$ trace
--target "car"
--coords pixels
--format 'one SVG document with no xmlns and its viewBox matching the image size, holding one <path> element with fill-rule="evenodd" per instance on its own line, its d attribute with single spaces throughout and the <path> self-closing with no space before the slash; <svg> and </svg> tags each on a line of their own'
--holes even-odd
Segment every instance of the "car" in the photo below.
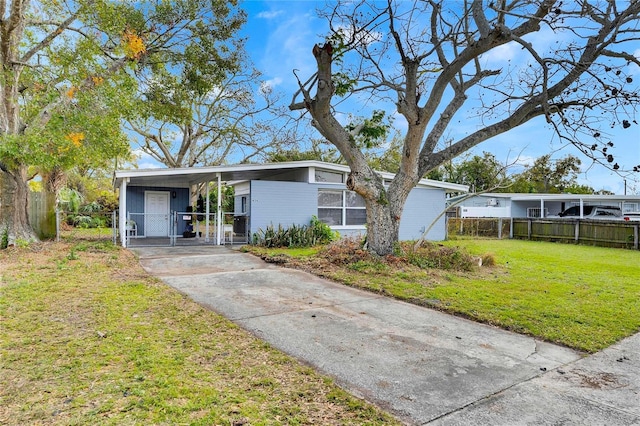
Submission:
<svg viewBox="0 0 640 426">
<path fill-rule="evenodd" d="M 626 221 L 640 221 L 640 212 L 625 212 L 623 215 L 623 219 Z"/>
<path fill-rule="evenodd" d="M 605 206 L 585 205 L 583 208 L 583 218 L 594 219 L 621 219 L 623 215 L 621 209 L 615 206 Z M 580 218 L 580 206 L 573 206 L 558 214 L 559 217 L 566 218 Z"/>
</svg>

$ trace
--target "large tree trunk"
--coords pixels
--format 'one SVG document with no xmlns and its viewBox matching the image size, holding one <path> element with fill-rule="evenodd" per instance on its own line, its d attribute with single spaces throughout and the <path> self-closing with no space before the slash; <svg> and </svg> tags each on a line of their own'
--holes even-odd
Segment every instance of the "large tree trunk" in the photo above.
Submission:
<svg viewBox="0 0 640 426">
<path fill-rule="evenodd" d="M 381 256 L 392 254 L 399 240 L 399 231 L 401 218 L 405 203 L 412 186 L 408 184 L 406 179 L 401 180 L 406 184 L 402 185 L 398 182 L 385 189 L 380 177 L 368 166 L 362 168 L 361 172 L 351 172 L 346 183 L 347 188 L 360 194 L 365 200 L 367 211 L 367 245 L 369 251 Z"/>
<path fill-rule="evenodd" d="M 381 203 L 377 200 L 365 200 L 367 208 L 367 244 L 368 250 L 381 256 L 392 254 L 399 239 L 399 230 L 400 220 L 394 215 L 392 206 L 388 203 Z"/>
<path fill-rule="evenodd" d="M 28 214 L 29 191 L 27 181 L 27 170 L 26 166 L 21 166 L 14 170 L 6 171 L 0 169 L 0 233 L 7 232 L 9 237 L 9 244 L 14 244 L 17 239 L 22 239 L 31 241 L 37 239 L 29 221 Z"/>
</svg>

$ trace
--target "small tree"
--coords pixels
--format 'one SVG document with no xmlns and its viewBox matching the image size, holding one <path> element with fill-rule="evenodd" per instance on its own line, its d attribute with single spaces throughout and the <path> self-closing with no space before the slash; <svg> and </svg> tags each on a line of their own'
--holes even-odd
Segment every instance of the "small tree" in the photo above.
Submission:
<svg viewBox="0 0 640 426">
<path fill-rule="evenodd" d="M 170 168 L 225 164 L 230 157 L 236 157 L 238 162 L 246 162 L 284 144 L 288 143 L 291 136 L 278 120 L 284 114 L 277 105 L 279 99 L 267 84 L 257 85 L 262 74 L 255 70 L 247 72 L 248 64 L 240 61 L 241 44 L 237 44 L 234 53 L 235 60 L 227 63 L 228 69 L 223 72 L 217 69 L 215 74 L 194 88 L 187 84 L 181 84 L 189 75 L 171 75 L 169 79 L 151 78 L 152 82 L 138 98 L 136 116 L 128 120 L 127 127 L 135 133 L 138 146 L 155 160 Z"/>
<path fill-rule="evenodd" d="M 33 2 L 15 0 L 2 3 L 0 10 L 0 63 L 2 74 L 0 81 L 0 228 L 6 229 L 10 243 L 17 238 L 36 239 L 27 216 L 28 192 L 27 180 L 33 176 L 32 169 L 51 178 L 50 182 L 62 183 L 61 174 L 70 167 L 91 164 L 123 155 L 129 148 L 120 129 L 121 114 L 129 110 L 129 100 L 136 88 L 135 77 L 150 76 L 152 70 L 178 68 L 187 53 L 199 59 L 198 66 L 191 68 L 190 81 L 197 85 L 206 70 L 219 68 L 231 47 L 217 41 L 223 40 L 244 22 L 244 15 L 235 9 L 236 1 L 202 0 L 180 0 L 146 3 L 99 0 Z M 203 54 L 184 50 L 187 45 L 200 47 Z M 205 16 L 209 25 L 203 23 Z"/>
<path fill-rule="evenodd" d="M 640 35 L 638 25 L 640 2 L 594 1 L 557 2 L 552 0 L 494 1 L 470 0 L 462 2 L 428 0 L 421 2 L 397 2 L 389 0 L 385 3 L 364 1 L 336 1 L 324 14 L 332 31 L 327 42 L 312 49 L 318 71 L 307 80 L 300 80 L 289 109 L 308 112 L 316 129 L 338 149 L 351 170 L 346 186 L 361 195 L 366 201 L 368 242 L 371 250 L 379 254 L 391 253 L 398 238 L 400 220 L 408 193 L 426 173 L 484 141 L 538 118 L 546 120 L 558 136 L 604 164 L 614 164 L 614 157 L 603 149 L 607 146 L 602 124 L 629 128 L 634 121 L 633 112 L 639 101 L 637 88 L 625 70 L 629 63 L 640 64 L 630 48 Z M 385 187 L 356 142 L 367 126 L 346 126 L 338 121 L 335 109 L 336 97 L 344 95 L 359 96 L 362 102 L 375 102 L 377 110 L 390 103 L 406 121 L 400 165 L 393 181 Z M 447 129 L 473 116 L 477 124 L 476 129 L 442 147 L 441 140 Z M 500 49 L 511 47 L 527 52 L 528 59 L 519 63 L 504 64 L 496 60 Z M 536 42 L 535 35 L 551 34 L 559 42 L 549 47 Z"/>
<path fill-rule="evenodd" d="M 528 165 L 525 171 L 517 175 L 513 176 L 513 183 L 508 189 L 513 192 L 536 193 L 560 193 L 567 192 L 570 188 L 580 193 L 593 193 L 593 189 L 582 187 L 577 184 L 577 175 L 580 171 L 581 162 L 579 158 L 569 155 L 553 162 L 550 155 L 545 155 L 538 158 L 530 165 Z"/>
</svg>

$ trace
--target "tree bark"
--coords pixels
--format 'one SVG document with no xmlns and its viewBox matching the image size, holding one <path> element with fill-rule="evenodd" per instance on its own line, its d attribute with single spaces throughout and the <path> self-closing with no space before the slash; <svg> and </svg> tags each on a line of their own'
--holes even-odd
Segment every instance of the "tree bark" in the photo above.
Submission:
<svg viewBox="0 0 640 426">
<path fill-rule="evenodd" d="M 391 206 L 373 202 L 366 200 L 367 212 L 367 229 L 366 244 L 368 249 L 372 252 L 382 256 L 392 253 L 398 240 L 399 220 L 396 220 L 391 213 Z"/>
<path fill-rule="evenodd" d="M 9 245 L 15 244 L 16 240 L 35 240 L 36 236 L 29 221 L 28 214 L 28 195 L 29 191 L 27 181 L 27 170 L 26 166 L 20 166 L 17 170 L 13 171 L 0 170 L 0 233 L 7 232 L 9 237 Z"/>
</svg>

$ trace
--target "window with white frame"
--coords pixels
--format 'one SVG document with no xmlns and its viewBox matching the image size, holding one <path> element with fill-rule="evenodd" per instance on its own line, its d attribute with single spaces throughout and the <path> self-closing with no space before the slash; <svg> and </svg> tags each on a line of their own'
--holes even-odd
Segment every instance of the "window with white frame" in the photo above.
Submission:
<svg viewBox="0 0 640 426">
<path fill-rule="evenodd" d="M 355 192 L 346 190 L 338 190 L 318 189 L 318 219 L 323 222 L 331 226 L 360 226 L 366 224 L 366 206 L 363 198 Z"/>
<path fill-rule="evenodd" d="M 344 173 L 315 169 L 315 182 L 330 183 L 344 183 Z"/>
</svg>

